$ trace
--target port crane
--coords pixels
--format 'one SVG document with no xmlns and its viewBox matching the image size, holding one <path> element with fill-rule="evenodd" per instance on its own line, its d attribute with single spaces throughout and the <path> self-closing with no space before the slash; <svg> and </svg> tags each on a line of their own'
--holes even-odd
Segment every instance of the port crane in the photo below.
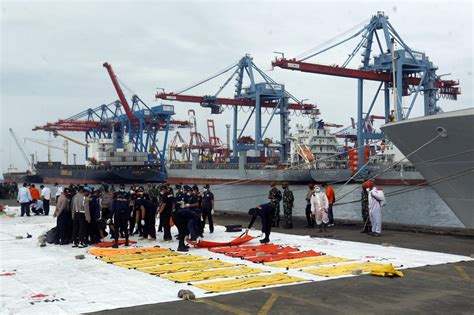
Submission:
<svg viewBox="0 0 474 315">
<path fill-rule="evenodd" d="M 33 171 L 35 170 L 34 163 L 29 159 L 27 154 L 16 135 L 11 127 L 9 130 L 11 136 L 15 142 L 21 153 L 28 167 L 28 170 Z"/>
<path fill-rule="evenodd" d="M 436 72 L 437 68 L 429 59 L 425 53 L 411 49 L 400 36 L 383 12 L 378 12 L 370 20 L 370 22 L 351 34 L 335 42 L 299 58 L 288 59 L 283 57 L 277 58 L 272 62 L 272 66 L 289 70 L 358 79 L 357 118 L 357 138 L 360 157 L 363 153 L 363 144 L 371 139 L 383 139 L 383 133 L 369 132 L 365 127 L 373 109 L 379 93 L 383 87 L 384 95 L 385 122 L 389 121 L 391 107 L 393 109 L 395 120 L 399 121 L 409 117 L 418 95 L 424 94 L 424 115 L 437 114 L 441 109 L 436 103 L 441 96 L 447 99 L 456 100 L 461 91 L 459 87 L 459 81 L 451 80 L 443 80 Z M 308 62 L 308 59 L 318 56 L 340 45 L 347 45 L 349 41 L 361 37 L 346 59 L 339 65 L 326 65 Z M 380 83 L 366 113 L 364 111 L 364 81 L 374 81 Z M 361 58 L 361 64 L 358 69 L 349 68 L 349 64 L 358 54 Z M 410 104 L 407 108 L 403 108 L 402 103 L 404 97 L 411 97 Z M 392 107 L 390 104 L 390 88 L 393 96 Z M 362 167 L 362 158 L 357 166 Z"/>
<path fill-rule="evenodd" d="M 233 147 L 233 157 L 237 157 L 238 152 L 253 149 L 259 153 L 265 149 L 263 141 L 266 133 L 275 115 L 280 115 L 280 158 L 286 162 L 289 143 L 287 138 L 289 133 L 289 114 L 291 110 L 300 111 L 307 111 L 316 107 L 311 104 L 304 104 L 286 90 L 284 85 L 276 82 L 256 66 L 251 56 L 245 55 L 240 60 L 216 74 L 209 77 L 189 87 L 177 92 L 167 93 L 163 91 L 156 94 L 156 98 L 172 101 L 191 103 L 198 103 L 203 107 L 211 109 L 211 114 L 221 114 L 225 107 L 231 107 L 233 111 L 233 137 L 232 141 Z M 214 79 L 230 73 L 230 74 L 215 94 L 202 96 L 190 95 L 185 93 Z M 255 132 L 255 138 L 253 144 L 246 141 L 241 141 L 252 117 L 254 118 Z M 233 79 L 234 83 L 234 98 L 229 98 L 218 96 Z M 239 108 L 250 108 L 250 112 L 241 129 L 239 129 Z M 262 111 L 267 109 L 270 111 L 270 117 L 264 126 L 262 117 Z M 249 83 L 247 87 L 243 84 Z M 290 98 L 293 102 L 289 102 Z"/>
<path fill-rule="evenodd" d="M 40 145 L 45 146 L 48 148 L 48 152 L 47 156 L 48 158 L 48 162 L 51 162 L 51 149 L 55 149 L 64 152 L 64 154 L 65 164 L 68 165 L 69 163 L 69 144 L 67 139 L 63 143 L 63 147 L 61 147 L 51 144 L 51 140 L 47 140 L 28 138 L 24 138 L 25 141 L 29 141 Z"/>
</svg>

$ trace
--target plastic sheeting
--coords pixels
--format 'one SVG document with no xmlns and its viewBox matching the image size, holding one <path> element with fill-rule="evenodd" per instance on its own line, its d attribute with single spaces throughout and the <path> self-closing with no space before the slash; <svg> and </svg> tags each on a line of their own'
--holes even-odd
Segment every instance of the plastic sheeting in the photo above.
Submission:
<svg viewBox="0 0 474 315">
<path fill-rule="evenodd" d="M 92 255 L 100 257 L 105 257 L 121 255 L 128 254 L 133 254 L 149 252 L 156 252 L 169 251 L 169 249 L 167 248 L 151 247 L 153 248 L 130 248 L 124 249 L 102 248 L 97 248 L 88 250 L 87 252 Z"/>
<path fill-rule="evenodd" d="M 113 264 L 115 265 L 131 269 L 160 265 L 171 264 L 185 262 L 204 260 L 208 259 L 206 258 L 197 256 L 189 255 L 179 255 L 181 256 L 164 257 L 149 259 L 131 261 L 117 262 Z"/>
<path fill-rule="evenodd" d="M 183 272 L 188 271 L 196 271 L 209 269 L 216 268 L 229 267 L 233 266 L 233 264 L 225 262 L 218 260 L 209 260 L 205 261 L 198 261 L 192 262 L 167 265 L 158 266 L 146 268 L 137 268 L 137 270 L 143 272 L 151 274 L 158 275 L 169 273 Z"/>
<path fill-rule="evenodd" d="M 149 259 L 165 257 L 176 256 L 182 255 L 180 253 L 172 251 L 162 251 L 160 252 L 149 252 L 134 254 L 129 254 L 113 256 L 99 258 L 100 260 L 108 263 L 112 263 L 130 261 Z"/>
<path fill-rule="evenodd" d="M 288 253 L 276 254 L 272 254 L 261 256 L 250 257 L 244 258 L 247 260 L 257 263 L 270 262 L 283 260 L 288 259 L 319 256 L 323 254 L 320 253 L 312 250 L 307 251 L 299 252 Z"/>
<path fill-rule="evenodd" d="M 361 270 L 366 273 L 370 272 L 373 270 L 380 269 L 380 268 L 384 269 L 392 265 L 388 264 L 383 264 L 371 262 L 363 262 L 359 263 L 351 263 L 332 266 L 322 267 L 314 269 L 306 269 L 302 271 L 315 275 L 327 277 L 341 276 L 346 275 L 350 275 L 355 270 Z"/>
<path fill-rule="evenodd" d="M 253 268 L 245 266 L 238 266 L 234 267 L 218 269 L 206 270 L 202 270 L 195 272 L 172 273 L 168 274 L 161 275 L 160 277 L 173 281 L 183 283 L 200 281 L 239 276 L 243 276 L 253 274 L 257 274 L 266 272 L 270 272 L 261 269 Z"/>
<path fill-rule="evenodd" d="M 278 285 L 294 283 L 306 281 L 305 279 L 297 277 L 290 276 L 286 274 L 276 273 L 276 274 L 260 276 L 253 276 L 249 277 L 230 280 L 209 282 L 205 283 L 198 283 L 193 285 L 199 288 L 206 290 L 210 292 L 221 292 L 241 290 L 248 289 Z"/>
<path fill-rule="evenodd" d="M 189 243 L 196 247 L 203 248 L 219 247 L 226 246 L 234 246 L 246 243 L 254 239 L 255 238 L 249 235 L 245 235 L 237 237 L 229 242 L 216 242 L 204 240 L 202 240 L 199 242 L 189 241 Z"/>
<path fill-rule="evenodd" d="M 274 262 L 269 262 L 263 263 L 267 266 L 282 268 L 299 268 L 312 266 L 316 266 L 326 264 L 333 264 L 335 263 L 351 261 L 350 259 L 328 255 L 324 255 L 322 256 L 312 257 L 296 259 L 291 259 Z"/>
</svg>

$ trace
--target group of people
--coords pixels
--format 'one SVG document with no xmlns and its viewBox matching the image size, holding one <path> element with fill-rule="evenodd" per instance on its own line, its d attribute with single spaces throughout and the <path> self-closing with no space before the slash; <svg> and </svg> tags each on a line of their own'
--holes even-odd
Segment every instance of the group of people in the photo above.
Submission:
<svg viewBox="0 0 474 315">
<path fill-rule="evenodd" d="M 49 215 L 51 196 L 51 189 L 41 184 L 39 191 L 34 184 L 30 184 L 24 183 L 22 187 L 18 189 L 17 196 L 17 202 L 19 202 L 21 206 L 21 216 L 30 216 L 31 211 L 36 215 Z"/>
<path fill-rule="evenodd" d="M 160 219 L 158 232 L 163 232 L 163 241 L 172 241 L 171 228 L 173 223 L 178 229 L 179 251 L 188 251 L 188 247 L 184 242 L 187 235 L 191 241 L 196 241 L 203 236 L 206 221 L 208 222 L 210 234 L 214 231 L 213 219 L 214 207 L 214 197 L 209 185 L 204 185 L 204 191 L 200 193 L 199 186 L 176 185 L 174 190 L 168 183 L 158 186 L 149 184 L 146 188 L 142 186 L 133 186 L 127 191 L 123 185 L 117 191 L 113 191 L 104 183 L 100 189 L 84 186 L 64 188 L 57 201 L 56 208 L 54 215 L 57 219 L 57 227 L 58 233 L 57 244 L 68 244 L 72 242 L 74 247 L 84 248 L 89 244 L 102 242 L 109 233 L 114 241 L 113 247 L 119 247 L 119 238 L 125 238 L 125 246 L 129 246 L 129 236 L 137 234 L 141 240 L 156 240 L 156 216 Z"/>
</svg>

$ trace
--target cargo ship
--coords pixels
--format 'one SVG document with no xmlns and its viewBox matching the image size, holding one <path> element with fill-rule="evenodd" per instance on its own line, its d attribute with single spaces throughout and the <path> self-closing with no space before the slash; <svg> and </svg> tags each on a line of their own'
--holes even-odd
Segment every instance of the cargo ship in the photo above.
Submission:
<svg viewBox="0 0 474 315">
<path fill-rule="evenodd" d="M 111 183 L 133 183 L 164 182 L 167 178 L 166 172 L 160 164 L 153 153 L 141 152 L 134 152 L 132 143 L 124 144 L 123 148 L 114 148 L 114 139 L 94 139 L 87 145 L 88 151 L 88 157 L 84 165 L 66 165 L 59 162 L 39 162 L 34 165 L 37 173 L 42 179 L 44 183 L 81 184 L 87 183 L 96 184 L 104 182 Z"/>
<path fill-rule="evenodd" d="M 387 136 L 414 165 L 431 186 L 452 210 L 462 223 L 468 228 L 474 229 L 474 153 L 474 108 L 449 112 L 390 123 L 381 127 Z"/>
<path fill-rule="evenodd" d="M 31 183 L 42 183 L 43 181 L 42 177 L 35 173 L 30 171 L 31 170 L 23 171 L 19 171 L 15 168 L 9 168 L 6 172 L 2 174 L 3 177 L 6 182 L 15 182 L 20 183 L 24 182 Z"/>
</svg>

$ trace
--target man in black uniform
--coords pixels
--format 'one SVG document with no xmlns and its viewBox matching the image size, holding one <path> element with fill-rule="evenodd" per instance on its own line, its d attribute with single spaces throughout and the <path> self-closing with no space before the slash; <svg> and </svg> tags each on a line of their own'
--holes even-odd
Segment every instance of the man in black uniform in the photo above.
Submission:
<svg viewBox="0 0 474 315">
<path fill-rule="evenodd" d="M 263 204 L 255 208 L 249 209 L 248 214 L 252 216 L 250 223 L 246 231 L 247 234 L 249 230 L 253 225 L 258 215 L 261 219 L 262 231 L 265 235 L 264 239 L 260 240 L 260 243 L 265 244 L 270 242 L 269 236 L 271 232 L 272 223 L 274 214 L 275 213 L 273 205 L 272 206 L 271 203 Z"/>
<path fill-rule="evenodd" d="M 210 186 L 211 185 L 207 184 L 204 187 L 204 192 L 202 196 L 202 215 L 203 221 L 202 219 L 203 229 L 204 229 L 206 221 L 206 218 L 208 218 L 209 226 L 210 233 L 213 233 L 214 229 L 213 223 L 214 203 L 214 196 L 212 192 L 210 190 Z"/>
<path fill-rule="evenodd" d="M 138 210 L 142 219 L 140 223 L 143 227 L 143 235 L 141 239 L 147 239 L 155 241 L 156 239 L 156 232 L 155 228 L 156 222 L 156 206 L 152 202 L 148 194 L 145 194 L 142 186 L 138 190 L 138 196 L 135 202 L 135 206 Z"/>
<path fill-rule="evenodd" d="M 170 220 L 172 213 L 173 209 L 174 197 L 172 192 L 170 192 L 167 185 L 163 185 L 161 188 L 162 198 L 161 204 L 158 212 L 160 216 L 160 224 L 162 225 L 164 233 L 163 238 L 164 236 L 164 241 L 171 241 L 172 239 L 170 227 Z"/>
<path fill-rule="evenodd" d="M 118 248 L 118 239 L 120 233 L 125 233 L 125 246 L 129 246 L 129 238 L 128 223 L 130 219 L 131 215 L 131 209 L 129 205 L 129 200 L 128 200 L 124 191 L 118 191 L 116 198 L 113 199 L 111 210 L 111 217 L 108 221 L 109 224 L 113 219 L 115 233 L 114 234 L 115 244 L 114 242 L 113 248 Z"/>
</svg>

